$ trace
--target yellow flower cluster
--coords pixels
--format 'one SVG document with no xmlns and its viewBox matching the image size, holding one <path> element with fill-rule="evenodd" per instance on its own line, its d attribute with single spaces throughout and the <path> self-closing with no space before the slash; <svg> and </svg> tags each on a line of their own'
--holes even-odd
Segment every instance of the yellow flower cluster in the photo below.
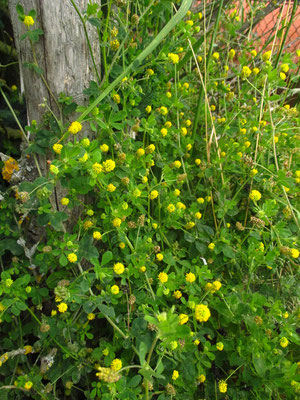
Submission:
<svg viewBox="0 0 300 400">
<path fill-rule="evenodd" d="M 149 194 L 149 198 L 152 200 L 153 200 L 157 198 L 159 193 L 158 192 L 157 190 L 155 190 L 151 191 L 151 193 Z"/>
<path fill-rule="evenodd" d="M 62 313 L 66 312 L 68 308 L 68 305 L 66 303 L 62 302 L 63 303 L 58 304 L 57 309 L 58 307 L 59 312 Z"/>
<path fill-rule="evenodd" d="M 222 381 L 219 381 L 218 385 L 220 393 L 226 393 L 227 391 L 227 384 L 224 380 L 220 380 Z"/>
<path fill-rule="evenodd" d="M 198 305 L 196 305 L 195 310 L 195 318 L 200 322 L 205 322 L 210 318 L 211 314 L 209 309 L 206 305 L 202 304 Z"/>
<path fill-rule="evenodd" d="M 117 285 L 113 285 L 111 288 L 111 293 L 115 295 L 117 295 L 119 292 L 119 287 Z"/>
<path fill-rule="evenodd" d="M 68 129 L 68 133 L 69 132 L 75 135 L 76 134 L 80 131 L 82 130 L 82 126 L 80 122 L 76 121 L 72 122 Z"/>
<path fill-rule="evenodd" d="M 161 272 L 160 274 L 159 272 L 158 278 L 161 283 L 166 283 L 168 280 L 168 276 L 165 272 Z"/>
<path fill-rule="evenodd" d="M 63 147 L 63 145 L 57 143 L 55 144 L 54 144 L 52 148 L 53 148 L 54 152 L 58 154 L 61 154 L 61 151 Z"/>
<path fill-rule="evenodd" d="M 35 21 L 34 20 L 31 16 L 27 15 L 24 18 L 23 22 L 25 26 L 26 25 L 28 27 L 34 25 Z"/>
<path fill-rule="evenodd" d="M 124 272 L 125 268 L 123 264 L 118 262 L 119 263 L 114 264 L 114 268 L 113 268 L 115 273 L 118 274 L 122 274 Z"/>
<path fill-rule="evenodd" d="M 67 257 L 68 261 L 72 263 L 75 263 L 77 260 L 77 255 L 74 253 L 69 253 Z"/>
<path fill-rule="evenodd" d="M 101 380 L 102 380 L 107 383 L 114 383 L 118 381 L 121 377 L 121 375 L 116 371 L 110 368 L 100 367 L 98 369 L 99 372 L 95 374 Z"/>
<path fill-rule="evenodd" d="M 122 367 L 122 361 L 119 359 L 114 359 L 111 364 L 111 369 L 115 371 L 117 371 L 121 369 Z"/>
<path fill-rule="evenodd" d="M 207 283 L 205 286 L 205 290 L 208 291 L 213 294 L 214 293 L 219 290 L 220 290 L 220 289 L 222 285 L 220 281 L 215 281 L 212 283 Z"/>
<path fill-rule="evenodd" d="M 260 192 L 256 190 L 252 190 L 250 193 L 249 197 L 251 200 L 256 202 L 257 201 L 261 199 L 261 194 Z"/>
<path fill-rule="evenodd" d="M 173 53 L 169 53 L 168 56 L 169 60 L 174 64 L 178 64 L 179 62 L 179 57 L 178 55 Z"/>
</svg>

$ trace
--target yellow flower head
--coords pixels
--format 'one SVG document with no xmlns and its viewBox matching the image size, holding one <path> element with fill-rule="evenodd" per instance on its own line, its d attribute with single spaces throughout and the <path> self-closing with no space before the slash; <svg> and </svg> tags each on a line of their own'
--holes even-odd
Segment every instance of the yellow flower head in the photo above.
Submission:
<svg viewBox="0 0 300 400">
<path fill-rule="evenodd" d="M 213 59 L 217 61 L 219 60 L 220 56 L 218 52 L 214 52 L 212 55 Z"/>
<path fill-rule="evenodd" d="M 216 348 L 220 351 L 222 351 L 224 348 L 224 344 L 222 342 L 218 342 L 217 344 L 216 342 Z"/>
<path fill-rule="evenodd" d="M 25 26 L 26 25 L 28 27 L 34 25 L 35 21 L 34 20 L 31 16 L 27 15 L 24 18 L 23 22 Z"/>
<path fill-rule="evenodd" d="M 169 60 L 174 64 L 178 64 L 179 62 L 179 57 L 178 55 L 173 53 L 169 53 L 168 56 Z"/>
<path fill-rule="evenodd" d="M 215 244 L 214 243 L 210 243 L 208 246 L 208 247 L 210 250 L 214 250 L 215 246 Z"/>
<path fill-rule="evenodd" d="M 186 136 L 187 135 L 187 131 L 186 127 L 181 127 L 180 129 L 182 136 Z"/>
<path fill-rule="evenodd" d="M 117 285 L 113 285 L 111 288 L 111 293 L 115 295 L 117 295 L 119 292 L 119 287 Z"/>
<path fill-rule="evenodd" d="M 152 109 L 153 108 L 149 105 L 148 105 L 145 110 L 148 114 L 151 113 Z"/>
<path fill-rule="evenodd" d="M 283 71 L 285 73 L 289 71 L 289 65 L 287 64 L 282 64 L 280 67 L 281 71 Z"/>
<path fill-rule="evenodd" d="M 93 234 L 93 238 L 96 240 L 101 240 L 102 238 L 102 236 L 100 232 L 98 231 L 94 231 Z"/>
<path fill-rule="evenodd" d="M 58 154 L 61 154 L 61 151 L 63 147 L 63 145 L 57 143 L 55 144 L 54 144 L 52 148 L 53 148 L 54 152 Z"/>
<path fill-rule="evenodd" d="M 124 272 L 125 268 L 123 264 L 118 262 L 119 263 L 114 264 L 114 268 L 113 268 L 115 273 L 120 275 L 121 274 Z"/>
<path fill-rule="evenodd" d="M 114 41 L 113 39 L 110 43 L 110 46 L 113 51 L 117 51 L 120 46 L 120 42 L 116 39 Z"/>
<path fill-rule="evenodd" d="M 114 227 L 120 227 L 120 226 L 122 222 L 122 221 L 121 219 L 116 217 L 117 218 L 114 218 L 112 222 Z"/>
<path fill-rule="evenodd" d="M 83 138 L 81 142 L 81 144 L 84 145 L 82 146 L 86 148 L 90 146 L 90 140 L 87 138 Z"/>
<path fill-rule="evenodd" d="M 51 164 L 49 169 L 51 173 L 54 173 L 52 174 L 57 175 L 59 172 L 58 166 L 57 168 L 55 165 Z"/>
<path fill-rule="evenodd" d="M 162 128 L 160 131 L 163 137 L 165 137 L 166 136 L 168 132 L 166 128 Z"/>
<path fill-rule="evenodd" d="M 160 274 L 159 272 L 158 278 L 161 283 L 166 283 L 168 280 L 168 276 L 165 272 L 161 272 Z"/>
<path fill-rule="evenodd" d="M 186 222 L 185 229 L 187 229 L 188 230 L 193 228 L 195 225 L 195 223 L 191 221 L 187 223 Z"/>
<path fill-rule="evenodd" d="M 251 74 L 252 71 L 251 70 L 248 66 L 243 66 L 241 75 L 243 79 L 244 78 L 248 78 Z"/>
<path fill-rule="evenodd" d="M 294 248 L 292 248 L 291 247 L 290 252 L 291 257 L 296 258 L 300 257 L 299 256 L 299 250 Z"/>
<path fill-rule="evenodd" d="M 61 199 L 61 203 L 62 205 L 67 206 L 69 203 L 69 199 L 64 197 L 64 198 Z"/>
<path fill-rule="evenodd" d="M 106 144 L 102 144 L 100 147 L 100 150 L 103 152 L 108 152 L 109 148 L 110 147 Z"/>
<path fill-rule="evenodd" d="M 138 157 L 140 157 L 144 155 L 145 154 L 145 150 L 143 148 L 139 148 L 136 153 Z"/>
<path fill-rule="evenodd" d="M 114 192 L 116 190 L 116 186 L 112 185 L 114 184 L 109 184 L 107 187 L 107 191 L 110 192 Z"/>
<path fill-rule="evenodd" d="M 80 122 L 76 121 L 72 122 L 68 129 L 68 133 L 69 132 L 75 135 L 76 134 L 80 131 L 82 130 L 82 126 Z"/>
<path fill-rule="evenodd" d="M 206 305 L 202 304 L 198 305 L 196 305 L 195 310 L 195 318 L 200 322 L 205 322 L 210 318 L 211 314 L 209 309 Z"/>
<path fill-rule="evenodd" d="M 178 160 L 177 160 L 173 162 L 173 166 L 178 169 L 181 167 L 181 162 Z"/>
<path fill-rule="evenodd" d="M 121 369 L 122 367 L 122 361 L 119 359 L 114 359 L 111 364 L 111 369 L 115 371 L 117 371 Z"/>
<path fill-rule="evenodd" d="M 181 193 L 179 189 L 175 189 L 174 192 L 173 192 L 176 197 L 178 197 L 180 194 Z"/>
<path fill-rule="evenodd" d="M 205 382 L 206 378 L 207 377 L 203 374 L 200 374 L 197 379 L 200 383 L 201 383 Z"/>
<path fill-rule="evenodd" d="M 174 212 L 176 208 L 175 208 L 174 204 L 170 203 L 172 204 L 170 204 L 167 206 L 167 210 L 169 213 L 173 213 Z"/>
<path fill-rule="evenodd" d="M 121 100 L 121 98 L 119 94 L 114 94 L 112 97 L 112 98 L 114 102 L 114 103 L 119 104 L 120 104 Z"/>
<path fill-rule="evenodd" d="M 262 58 L 264 62 L 265 60 L 265 62 L 270 60 L 272 52 L 271 54 L 271 51 L 266 51 L 268 52 L 263 53 Z"/>
<path fill-rule="evenodd" d="M 155 190 L 151 191 L 151 193 L 149 194 L 149 198 L 152 200 L 153 200 L 157 198 L 159 193 L 158 192 L 157 190 Z"/>
<path fill-rule="evenodd" d="M 251 200 L 256 202 L 257 201 L 261 199 L 261 194 L 260 192 L 256 190 L 252 190 L 250 193 L 249 197 Z"/>
<path fill-rule="evenodd" d="M 168 111 L 168 110 L 165 106 L 161 106 L 163 107 L 160 107 L 159 111 L 161 115 L 165 115 L 163 116 L 167 115 Z"/>
<path fill-rule="evenodd" d="M 95 318 L 95 314 L 94 313 L 90 313 L 87 315 L 87 319 L 90 320 L 94 320 Z"/>
<path fill-rule="evenodd" d="M 106 172 L 110 172 L 114 170 L 115 168 L 115 161 L 114 161 L 110 159 L 108 159 L 108 160 L 102 163 L 104 171 Z"/>
<path fill-rule="evenodd" d="M 32 388 L 33 384 L 31 381 L 27 381 L 24 386 L 24 387 L 26 390 L 30 390 Z"/>
<path fill-rule="evenodd" d="M 150 76 L 154 75 L 154 73 L 153 69 L 147 69 L 146 73 L 149 77 Z"/>
<path fill-rule="evenodd" d="M 256 57 L 257 55 L 257 51 L 255 50 L 253 50 L 249 53 L 253 56 L 251 57 Z"/>
<path fill-rule="evenodd" d="M 283 348 L 287 347 L 289 343 L 288 339 L 286 337 L 282 337 L 280 340 L 280 346 Z"/>
<path fill-rule="evenodd" d="M 233 59 L 236 53 L 234 49 L 231 49 L 229 52 L 229 59 Z"/>
<path fill-rule="evenodd" d="M 96 162 L 96 164 L 95 162 L 92 166 L 93 171 L 97 173 L 98 174 L 102 172 L 103 170 L 103 168 L 101 164 Z"/>
<path fill-rule="evenodd" d="M 163 254 L 162 253 L 158 253 L 156 254 L 156 258 L 158 261 L 162 261 L 163 259 Z"/>
<path fill-rule="evenodd" d="M 196 279 L 195 273 L 194 275 L 192 272 L 188 272 L 190 273 L 187 273 L 185 277 L 186 281 L 186 282 L 193 283 Z"/>
<path fill-rule="evenodd" d="M 57 307 L 60 313 L 63 313 L 67 311 L 68 307 L 69 306 L 65 303 L 63 302 L 59 304 L 58 303 Z"/>
<path fill-rule="evenodd" d="M 77 255 L 74 253 L 69 253 L 67 257 L 68 261 L 71 263 L 75 263 L 77 260 Z"/>
<path fill-rule="evenodd" d="M 79 158 L 79 162 L 83 163 L 87 161 L 89 157 L 87 152 L 85 152 L 83 156 Z"/>
<path fill-rule="evenodd" d="M 176 381 L 174 380 L 178 379 L 179 375 L 179 372 L 176 370 L 174 370 L 172 374 L 172 380 Z"/>
<path fill-rule="evenodd" d="M 256 68 L 253 68 L 252 72 L 255 76 L 256 75 L 260 72 L 259 68 L 255 67 Z"/>
<path fill-rule="evenodd" d="M 182 296 L 182 292 L 178 290 L 176 290 L 173 294 L 173 296 L 177 299 L 181 298 Z"/>
<path fill-rule="evenodd" d="M 25 346 L 24 347 L 25 351 L 25 355 L 29 354 L 33 351 L 33 347 L 29 345 Z"/>
<path fill-rule="evenodd" d="M 218 386 L 220 393 L 226 393 L 227 391 L 227 384 L 224 380 L 220 380 L 222 381 L 219 381 Z"/>
<path fill-rule="evenodd" d="M 179 317 L 179 321 L 180 325 L 182 325 L 188 322 L 189 318 L 187 314 L 180 314 Z"/>
<path fill-rule="evenodd" d="M 146 147 L 146 153 L 148 154 L 152 154 L 155 150 L 155 146 L 154 144 L 150 144 L 150 145 Z"/>
</svg>

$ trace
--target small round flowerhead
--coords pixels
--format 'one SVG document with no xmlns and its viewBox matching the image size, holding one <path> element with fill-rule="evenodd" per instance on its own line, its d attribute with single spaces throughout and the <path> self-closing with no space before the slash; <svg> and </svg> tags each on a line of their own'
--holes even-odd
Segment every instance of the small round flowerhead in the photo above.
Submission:
<svg viewBox="0 0 300 400">
<path fill-rule="evenodd" d="M 121 274 L 124 272 L 125 268 L 123 264 L 118 262 L 119 263 L 114 264 L 114 268 L 113 268 L 115 273 L 120 275 Z"/>
<path fill-rule="evenodd" d="M 214 243 L 210 243 L 208 246 L 208 247 L 210 250 L 214 250 L 215 246 L 215 244 Z"/>
<path fill-rule="evenodd" d="M 241 75 L 243 79 L 244 78 L 248 78 L 251 74 L 252 73 L 251 69 L 247 66 L 243 66 Z"/>
<path fill-rule="evenodd" d="M 261 199 L 261 194 L 260 192 L 256 190 L 252 190 L 249 195 L 249 197 L 251 200 L 256 202 L 257 201 Z"/>
<path fill-rule="evenodd" d="M 186 274 L 185 278 L 186 282 L 193 283 L 196 279 L 196 277 L 194 273 L 190 272 Z"/>
<path fill-rule="evenodd" d="M 200 204 L 203 204 L 205 200 L 203 199 L 205 198 L 200 197 L 196 199 L 198 200 L 196 201 Z"/>
<path fill-rule="evenodd" d="M 280 340 L 280 346 L 284 348 L 288 346 L 289 342 L 287 338 L 286 337 L 282 337 Z"/>
<path fill-rule="evenodd" d="M 257 55 L 257 51 L 255 50 L 253 50 L 249 53 L 253 56 L 251 57 L 256 57 Z"/>
<path fill-rule="evenodd" d="M 77 260 L 77 255 L 74 253 L 69 253 L 67 257 L 68 261 L 72 263 L 75 263 Z"/>
<path fill-rule="evenodd" d="M 204 383 L 206 379 L 206 376 L 204 374 L 200 374 L 197 379 L 200 383 Z"/>
<path fill-rule="evenodd" d="M 161 283 L 166 283 L 168 280 L 168 276 L 165 272 L 161 272 L 160 274 L 159 272 L 158 278 Z"/>
<path fill-rule="evenodd" d="M 172 97 L 172 93 L 169 91 L 167 91 L 166 94 L 167 98 L 171 98 Z"/>
<path fill-rule="evenodd" d="M 228 56 L 229 56 L 229 59 L 233 59 L 235 55 L 235 53 L 236 53 L 234 49 L 230 49 Z"/>
<path fill-rule="evenodd" d="M 140 157 L 144 155 L 145 154 L 145 150 L 143 148 L 139 148 L 136 153 L 138 157 Z"/>
<path fill-rule="evenodd" d="M 33 351 L 33 347 L 29 345 L 25 346 L 24 347 L 25 351 L 25 355 L 29 354 Z"/>
<path fill-rule="evenodd" d="M 98 231 L 94 231 L 93 234 L 93 238 L 96 240 L 101 240 L 102 238 L 102 236 L 100 232 Z"/>
<path fill-rule="evenodd" d="M 173 162 L 173 166 L 178 169 L 181 167 L 181 162 L 178 160 L 177 160 Z"/>
<path fill-rule="evenodd" d="M 33 384 L 31 381 L 27 381 L 24 386 L 24 387 L 26 390 L 30 390 L 32 388 Z"/>
<path fill-rule="evenodd" d="M 182 296 L 182 292 L 178 290 L 176 290 L 173 294 L 173 296 L 177 299 L 181 298 Z"/>
<path fill-rule="evenodd" d="M 103 168 L 101 164 L 96 162 L 96 164 L 95 162 L 92 166 L 93 171 L 97 173 L 98 174 L 102 172 L 103 170 Z"/>
<path fill-rule="evenodd" d="M 196 305 L 195 310 L 195 318 L 200 322 L 205 322 L 210 318 L 211 314 L 209 309 L 206 305 L 202 304 L 198 305 Z"/>
<path fill-rule="evenodd" d="M 60 313 L 63 313 L 67 311 L 68 307 L 69 306 L 65 303 L 63 302 L 59 304 L 58 303 L 57 307 Z"/>
<path fill-rule="evenodd" d="M 76 134 L 80 131 L 82 130 L 82 126 L 80 122 L 76 121 L 72 122 L 68 129 L 68 133 L 69 132 L 75 135 Z"/>
<path fill-rule="evenodd" d="M 110 292 L 114 295 L 117 295 L 119 292 L 119 287 L 117 285 L 113 285 L 110 290 L 112 291 Z"/>
<path fill-rule="evenodd" d="M 218 386 L 220 393 L 226 393 L 227 391 L 227 384 L 224 380 L 220 380 L 222 381 L 219 381 Z"/>
<path fill-rule="evenodd" d="M 69 203 L 69 199 L 65 197 L 61 199 L 61 203 L 63 206 L 67 206 Z"/>
<path fill-rule="evenodd" d="M 51 164 L 49 169 L 51 173 L 54 173 L 52 174 L 57 175 L 59 172 L 58 166 L 57 168 L 55 165 Z"/>
<path fill-rule="evenodd" d="M 103 162 L 102 165 L 105 172 L 110 172 L 114 170 L 115 168 L 115 161 L 114 161 L 110 159 L 107 159 L 109 160 Z"/>
<path fill-rule="evenodd" d="M 175 204 L 170 203 L 172 204 L 170 204 L 167 206 L 167 210 L 169 213 L 173 213 L 176 209 L 174 205 Z"/>
<path fill-rule="evenodd" d="M 111 369 L 114 369 L 112 370 L 117 371 L 121 369 L 122 367 L 122 361 L 119 359 L 114 359 L 111 364 Z"/>
<path fill-rule="evenodd" d="M 196 212 L 195 214 L 195 218 L 197 219 L 201 219 L 202 215 L 200 212 Z"/>
<path fill-rule="evenodd" d="M 120 218 L 116 217 L 117 218 L 114 218 L 112 222 L 114 227 L 120 227 L 120 226 L 122 222 L 122 220 Z"/>
<path fill-rule="evenodd" d="M 170 121 L 166 121 L 164 125 L 166 128 L 171 128 L 172 127 L 172 123 Z"/>
<path fill-rule="evenodd" d="M 250 171 L 250 176 L 253 177 L 258 173 L 258 170 L 254 168 Z"/>
<path fill-rule="evenodd" d="M 281 79 L 284 80 L 286 79 L 286 74 L 284 72 L 280 72 L 280 74 L 279 74 Z"/>
<path fill-rule="evenodd" d="M 83 156 L 79 158 L 79 162 L 84 163 L 87 161 L 89 157 L 87 152 L 85 152 Z"/>
<path fill-rule="evenodd" d="M 217 344 L 216 342 L 216 348 L 220 351 L 222 351 L 224 348 L 224 344 L 222 342 L 218 342 Z"/>
<path fill-rule="evenodd" d="M 162 253 L 158 253 L 156 254 L 156 258 L 158 261 L 162 261 L 163 259 L 164 258 Z"/>
<path fill-rule="evenodd" d="M 145 266 L 141 266 L 139 269 L 139 271 L 143 273 L 146 272 L 146 267 Z"/>
<path fill-rule="evenodd" d="M 149 197 L 152 201 L 153 200 L 157 198 L 159 194 L 157 190 L 154 190 L 150 192 Z"/>
<path fill-rule="evenodd" d="M 187 223 L 186 222 L 185 229 L 187 229 L 188 230 L 193 228 L 195 225 L 195 223 L 191 221 Z"/>
<path fill-rule="evenodd" d="M 172 374 L 172 380 L 177 380 L 179 376 L 179 372 L 176 370 L 174 370 Z"/>
<path fill-rule="evenodd" d="M 166 136 L 168 132 L 166 128 L 162 128 L 160 131 L 163 137 L 165 137 Z"/>
<path fill-rule="evenodd" d="M 296 258 L 298 258 L 300 253 L 299 254 L 299 250 L 294 248 L 292 248 L 291 247 L 290 252 L 291 257 Z"/>
<path fill-rule="evenodd" d="M 154 144 L 150 144 L 150 145 L 146 147 L 146 153 L 148 154 L 152 154 L 155 150 L 155 146 Z"/>
<path fill-rule="evenodd" d="M 126 246 L 124 242 L 120 242 L 119 244 L 119 248 L 122 249 L 124 249 Z"/>
<path fill-rule="evenodd" d="M 179 321 L 180 325 L 186 324 L 188 322 L 189 318 L 187 314 L 180 314 L 179 317 Z"/>
<path fill-rule="evenodd" d="M 174 64 L 178 64 L 179 62 L 179 57 L 178 55 L 173 53 L 169 53 L 168 56 L 169 60 Z"/>
<path fill-rule="evenodd" d="M 120 104 L 121 100 L 121 98 L 119 94 L 114 94 L 112 97 L 112 98 L 114 102 L 114 103 L 119 104 Z"/>
<path fill-rule="evenodd" d="M 220 290 L 220 289 L 222 286 L 221 282 L 217 280 L 215 281 L 214 281 L 212 285 L 213 285 L 214 291 L 216 291 Z"/>
<path fill-rule="evenodd" d="M 134 188 L 133 195 L 133 196 L 137 198 L 141 196 L 141 191 L 140 190 L 136 188 L 135 190 Z"/>
<path fill-rule="evenodd" d="M 264 62 L 265 60 L 265 62 L 270 60 L 272 52 L 270 51 L 266 51 L 268 52 L 263 53 L 262 58 Z"/>
<path fill-rule="evenodd" d="M 26 25 L 28 27 L 34 25 L 34 20 L 31 16 L 27 15 L 24 18 L 23 22 L 25 26 Z"/>
<path fill-rule="evenodd" d="M 187 135 L 187 131 L 186 127 L 182 127 L 180 128 L 181 134 L 182 136 L 186 136 Z"/>
<path fill-rule="evenodd" d="M 147 69 L 146 74 L 149 76 L 153 76 L 154 74 L 154 73 L 153 69 Z"/>
<path fill-rule="evenodd" d="M 148 114 L 151 113 L 152 109 L 151 105 L 148 105 L 145 110 Z"/>
<path fill-rule="evenodd" d="M 281 71 L 285 73 L 289 71 L 289 65 L 287 64 L 282 64 L 280 67 Z"/>
<path fill-rule="evenodd" d="M 173 193 L 177 198 L 180 194 L 180 190 L 179 189 L 175 189 Z"/>
<path fill-rule="evenodd" d="M 95 314 L 94 313 L 90 313 L 87 315 L 87 319 L 90 320 L 94 320 L 95 318 Z"/>
<path fill-rule="evenodd" d="M 110 147 L 106 144 L 102 144 L 100 147 L 100 150 L 103 152 L 108 152 L 109 148 Z"/>
<path fill-rule="evenodd" d="M 53 148 L 54 152 L 58 154 L 62 154 L 61 153 L 63 146 L 63 145 L 57 143 L 55 144 L 54 144 L 52 148 Z"/>
<path fill-rule="evenodd" d="M 113 39 L 110 43 L 110 46 L 113 51 L 117 51 L 118 50 L 120 46 L 120 42 L 116 39 L 114 41 Z"/>
<path fill-rule="evenodd" d="M 107 191 L 110 192 L 114 192 L 116 190 L 116 186 L 112 185 L 114 184 L 109 184 L 107 187 Z"/>
<path fill-rule="evenodd" d="M 163 106 L 162 105 L 159 109 L 159 113 L 164 116 L 167 115 L 168 111 L 167 107 Z"/>
<path fill-rule="evenodd" d="M 253 68 L 252 72 L 254 75 L 258 75 L 259 71 L 260 72 L 259 68 L 255 67 L 256 68 Z"/>
<path fill-rule="evenodd" d="M 212 55 L 213 59 L 217 61 L 219 60 L 220 56 L 218 52 L 214 52 Z"/>
</svg>

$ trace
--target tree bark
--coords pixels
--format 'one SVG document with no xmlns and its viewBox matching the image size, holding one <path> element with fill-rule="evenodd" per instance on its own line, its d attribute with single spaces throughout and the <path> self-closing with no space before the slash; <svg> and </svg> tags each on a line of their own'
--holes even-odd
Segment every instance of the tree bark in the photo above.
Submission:
<svg viewBox="0 0 300 400">
<path fill-rule="evenodd" d="M 39 65 L 44 72 L 44 76 L 55 98 L 62 92 L 69 96 L 73 96 L 75 101 L 80 104 L 84 103 L 83 91 L 91 79 L 95 79 L 95 72 L 81 21 L 74 8 L 69 0 L 58 1 L 40 0 L 9 0 L 9 7 L 14 33 L 15 43 L 19 56 L 21 77 L 23 82 L 28 114 L 28 121 L 35 120 L 40 123 L 44 111 L 38 106 L 46 99 L 51 109 L 56 110 L 54 101 L 42 80 L 32 69 L 24 68 L 23 62 L 33 62 L 32 50 L 28 39 L 20 40 L 21 35 L 25 33 L 26 28 L 18 18 L 15 6 L 19 3 L 24 7 L 25 15 L 32 9 L 36 9 L 37 15 L 33 29 L 40 28 L 45 33 L 35 45 L 36 57 Z M 100 62 L 99 40 L 96 28 L 87 26 L 88 32 L 98 69 Z M 89 0 L 74 0 L 81 13 L 85 10 Z"/>
</svg>

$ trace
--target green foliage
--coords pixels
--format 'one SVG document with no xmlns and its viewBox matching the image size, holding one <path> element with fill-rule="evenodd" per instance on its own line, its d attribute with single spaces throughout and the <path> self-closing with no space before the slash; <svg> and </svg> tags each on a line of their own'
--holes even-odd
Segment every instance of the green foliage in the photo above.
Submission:
<svg viewBox="0 0 300 400">
<path fill-rule="evenodd" d="M 175 15 L 173 2 L 133 2 L 130 6 L 121 1 L 116 2 L 118 16 L 110 14 L 110 4 L 103 6 L 90 2 L 80 22 L 89 22 L 103 40 L 104 57 L 100 83 L 93 80 L 85 91 L 90 103 L 80 107 L 63 92 L 58 99 L 63 121 L 46 112 L 43 124 L 32 123 L 24 129 L 32 134 L 25 152 L 29 158 L 37 155 L 47 155 L 49 172 L 32 181 L 15 182 L 16 174 L 12 161 L 5 161 L 1 172 L 13 183 L 1 197 L 0 252 L 1 261 L 0 302 L 1 372 L 5 399 L 146 399 L 158 400 L 215 398 L 224 399 L 295 399 L 300 391 L 298 348 L 300 342 L 297 327 L 299 323 L 299 216 L 297 199 L 300 179 L 299 154 L 299 109 L 290 103 L 291 89 L 298 79 L 295 72 L 299 65 L 299 55 L 284 54 L 277 68 L 264 51 L 257 57 L 252 41 L 238 39 L 239 19 L 229 9 L 219 15 L 225 30 L 213 29 L 203 37 L 205 18 L 191 11 L 183 20 Z M 175 25 L 165 39 L 159 33 L 169 20 Z M 206 52 L 210 42 L 212 48 L 209 64 Z M 19 6 L 18 13 L 23 22 L 25 11 Z M 199 104 L 199 121 L 195 123 Z"/>
</svg>

